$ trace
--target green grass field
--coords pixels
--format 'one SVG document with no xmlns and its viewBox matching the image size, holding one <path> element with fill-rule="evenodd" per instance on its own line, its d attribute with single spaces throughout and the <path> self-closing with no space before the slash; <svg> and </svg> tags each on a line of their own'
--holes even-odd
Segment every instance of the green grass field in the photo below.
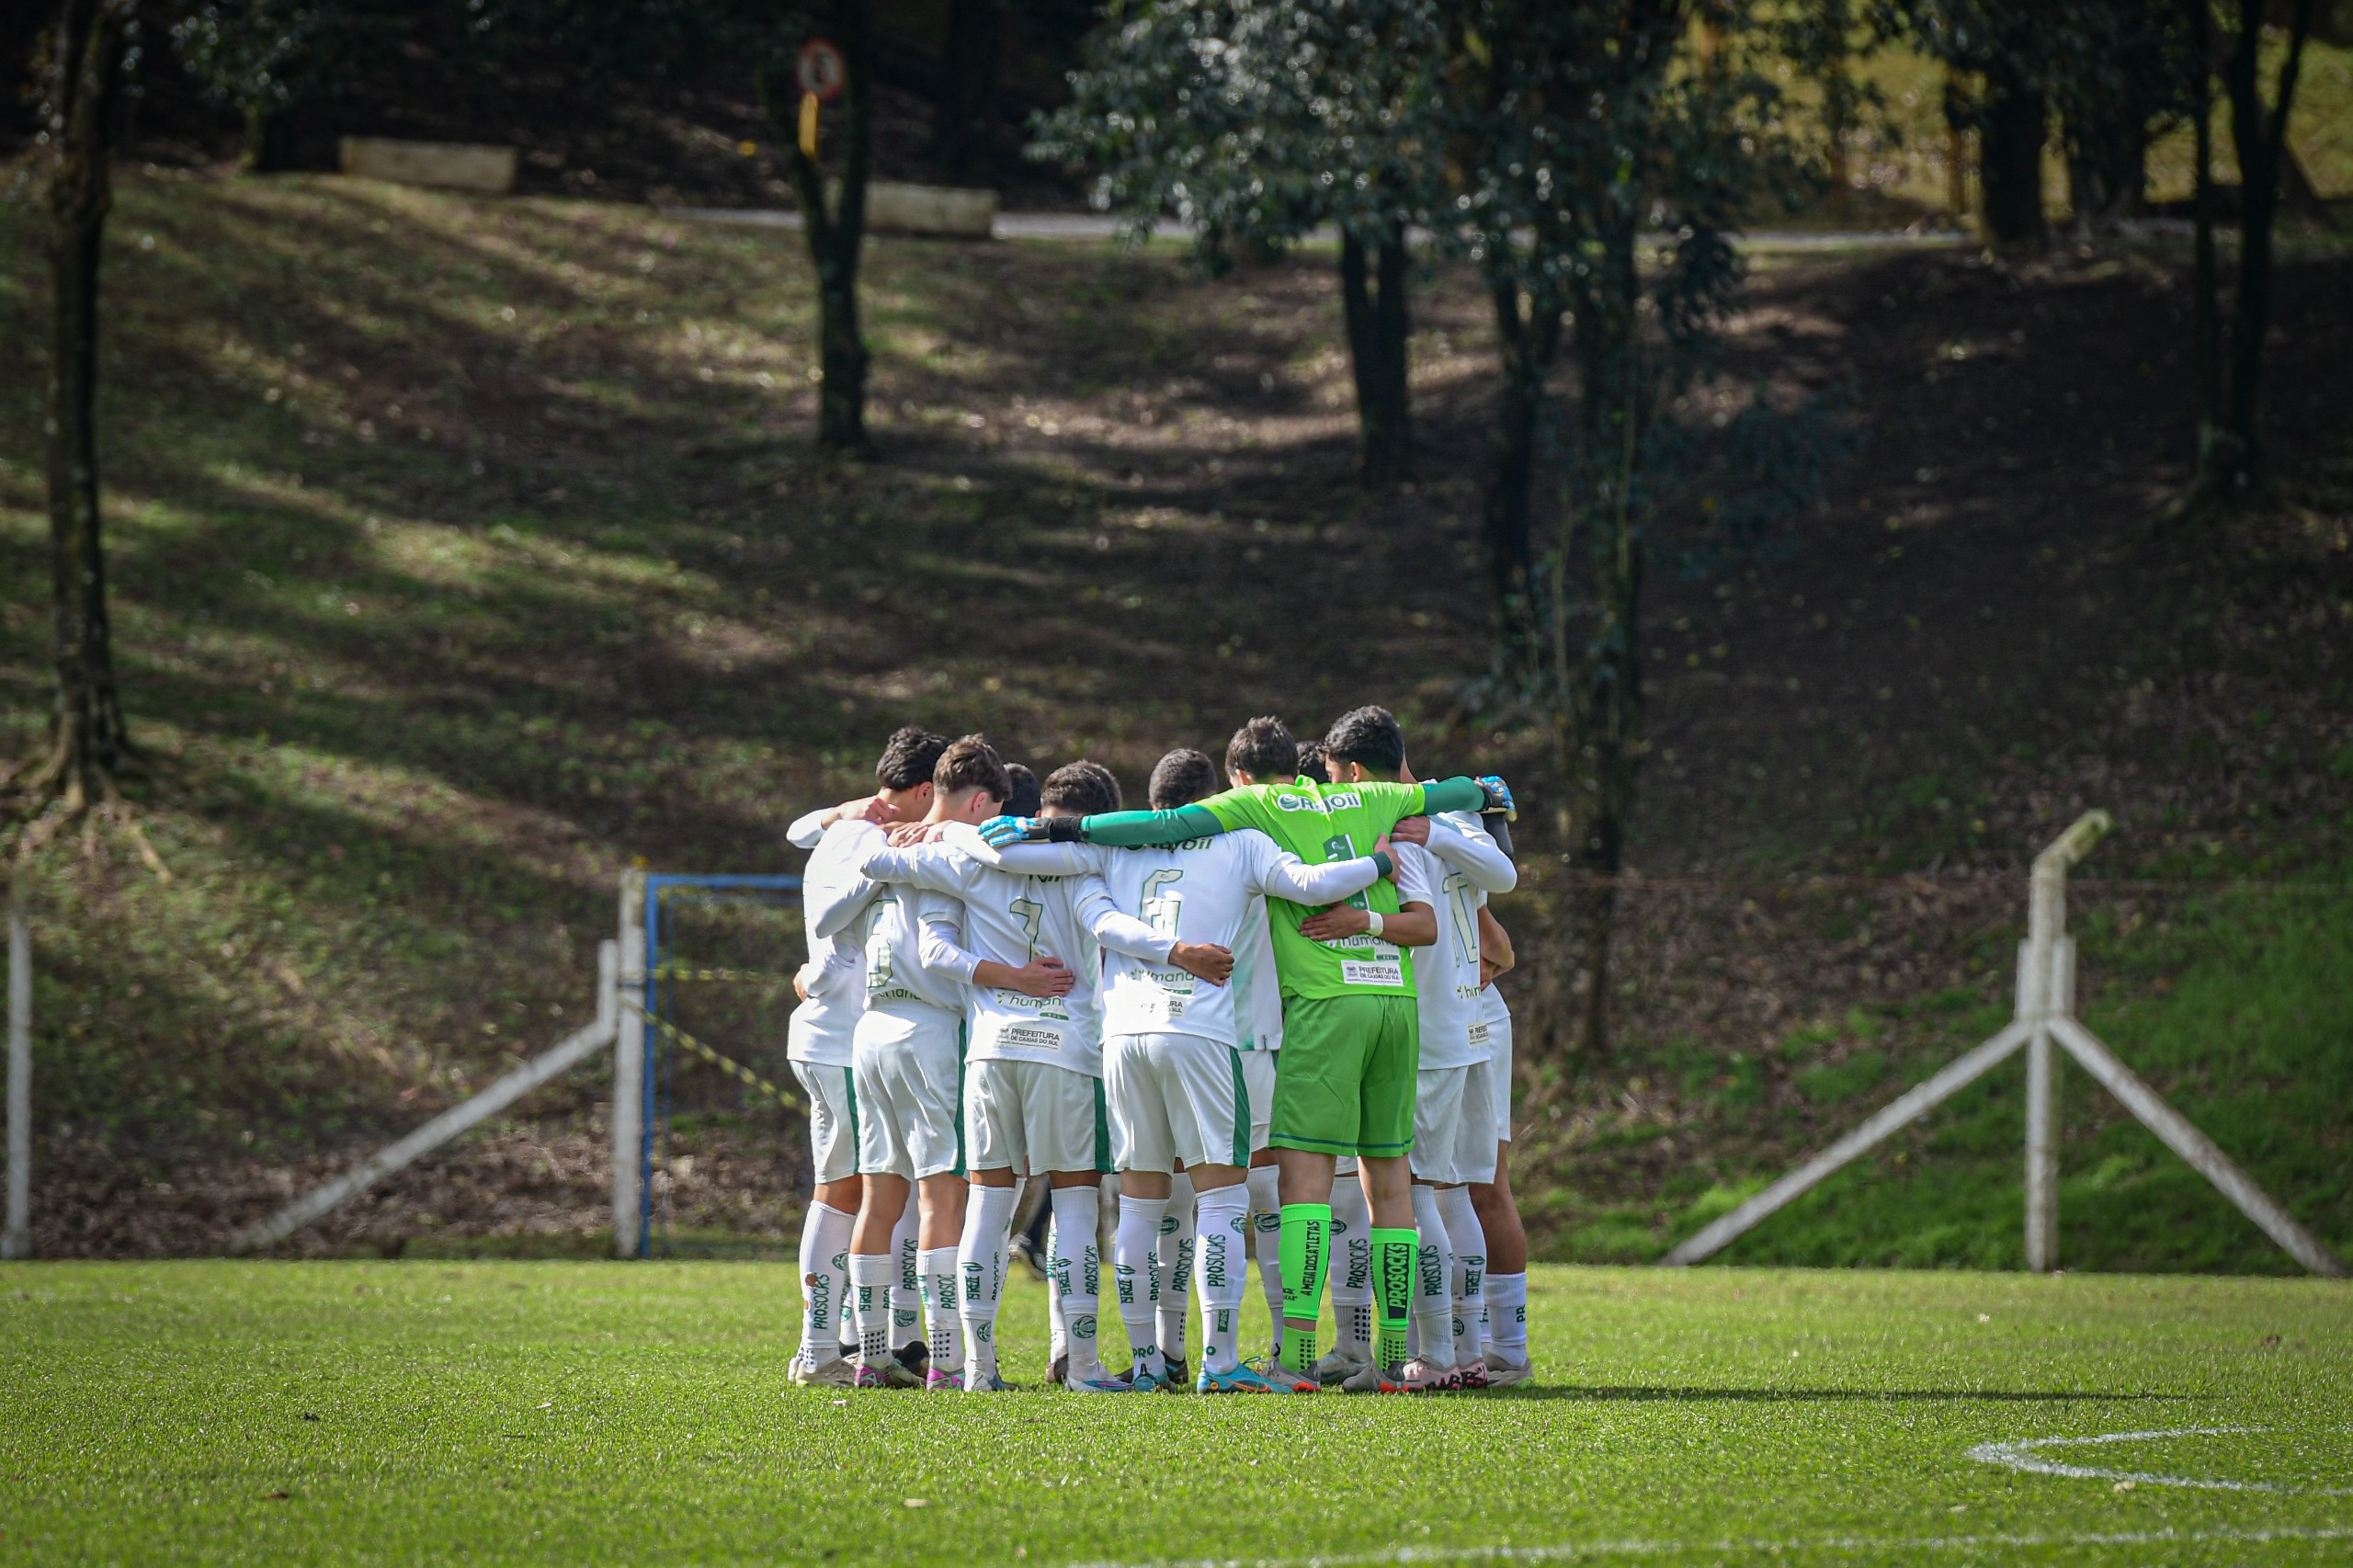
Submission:
<svg viewBox="0 0 2353 1568">
<path fill-rule="evenodd" d="M 1567 1559 L 2009 1562 L 2344 1562 L 2353 1544 L 2353 1297 L 2343 1285 L 2291 1280 L 1539 1268 L 1530 1284 L 1537 1384 L 1506 1393 L 1416 1399 L 1098 1400 L 1025 1392 L 993 1399 L 790 1390 L 781 1374 L 792 1341 L 793 1275 L 765 1264 L 191 1264 L 25 1266 L 0 1277 L 0 1550 L 6 1561 L 1086 1562 L 1427 1562 Z M 1031 1376 L 1043 1352 L 1042 1290 L 1026 1287 L 1007 1311 L 1008 1371 Z M 2031 1473 L 2020 1461 L 2105 1472 Z"/>
</svg>

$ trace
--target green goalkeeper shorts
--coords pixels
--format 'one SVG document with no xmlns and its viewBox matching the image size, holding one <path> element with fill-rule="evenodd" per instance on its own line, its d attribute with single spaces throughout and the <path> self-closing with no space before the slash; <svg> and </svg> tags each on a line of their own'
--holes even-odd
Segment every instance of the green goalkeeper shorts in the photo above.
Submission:
<svg viewBox="0 0 2353 1568">
<path fill-rule="evenodd" d="M 1335 1154 L 1384 1157 L 1406 1154 L 1412 1146 L 1418 1058 L 1418 1008 L 1415 998 L 1393 994 L 1320 998 L 1285 997 L 1283 1043 L 1278 1060 L 1268 1139 L 1269 1145 Z"/>
</svg>

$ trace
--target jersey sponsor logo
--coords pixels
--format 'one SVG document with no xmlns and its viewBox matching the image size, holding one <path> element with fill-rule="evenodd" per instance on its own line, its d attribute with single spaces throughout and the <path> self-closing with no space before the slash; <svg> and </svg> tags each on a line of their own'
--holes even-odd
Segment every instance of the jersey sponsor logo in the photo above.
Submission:
<svg viewBox="0 0 2353 1568">
<path fill-rule="evenodd" d="M 1278 810 L 1290 812 L 1303 812 L 1329 815 L 1329 809 L 1324 798 L 1311 794 L 1296 794 L 1287 791 L 1276 793 L 1274 801 Z"/>
<path fill-rule="evenodd" d="M 1006 1047 L 1036 1049 L 1059 1052 L 1063 1048 L 1064 1036 L 1062 1030 L 1042 1028 L 1033 1024 L 1008 1024 L 998 1034 L 998 1045 Z"/>
<path fill-rule="evenodd" d="M 1469 1030 L 1468 1044 L 1473 1048 L 1487 1048 L 1490 1044 L 1490 1032 L 1488 1024 L 1483 1020 L 1472 1023 Z"/>
<path fill-rule="evenodd" d="M 1334 811 L 1361 808 L 1364 804 L 1363 797 L 1356 791 L 1348 790 L 1323 797 L 1323 803 L 1327 812 Z"/>
<path fill-rule="evenodd" d="M 1453 989 L 1458 1000 L 1464 1001 L 1476 1001 L 1481 994 L 1482 988 L 1474 984 L 1458 983 Z"/>
<path fill-rule="evenodd" d="M 1009 1011 L 1036 1013 L 1041 1021 L 1066 1023 L 1071 1019 L 1063 998 L 1048 997 L 1034 997 L 1019 992 L 1005 989 L 994 989 L 993 994 L 997 1006 Z"/>
<path fill-rule="evenodd" d="M 1364 961 L 1343 959 L 1341 962 L 1342 978 L 1344 984 L 1397 988 L 1404 984 L 1402 964 L 1396 961 Z"/>
</svg>

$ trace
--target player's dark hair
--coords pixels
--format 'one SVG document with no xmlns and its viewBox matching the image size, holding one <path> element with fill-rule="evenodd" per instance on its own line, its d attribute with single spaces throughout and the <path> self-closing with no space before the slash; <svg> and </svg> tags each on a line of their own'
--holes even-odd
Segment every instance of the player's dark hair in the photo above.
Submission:
<svg viewBox="0 0 2353 1568">
<path fill-rule="evenodd" d="M 1121 791 L 1115 777 L 1104 766 L 1082 759 L 1055 769 L 1043 782 L 1040 805 L 1074 814 L 1087 815 L 1118 811 L 1121 803 Z"/>
<path fill-rule="evenodd" d="M 1348 712 L 1334 722 L 1324 742 L 1324 752 L 1332 761 L 1356 763 L 1375 773 L 1393 775 L 1402 770 L 1405 758 L 1405 744 L 1401 726 L 1388 709 L 1369 705 Z"/>
<path fill-rule="evenodd" d="M 1328 783 L 1332 782 L 1325 758 L 1325 747 L 1322 740 L 1305 744 L 1299 748 L 1297 773 L 1313 780 Z"/>
<path fill-rule="evenodd" d="M 1214 762 L 1206 754 L 1188 748 L 1178 748 L 1164 756 L 1155 766 L 1148 785 L 1149 803 L 1154 810 L 1165 810 L 1186 805 L 1220 791 L 1221 783 Z"/>
<path fill-rule="evenodd" d="M 946 737 L 907 725 L 894 732 L 889 738 L 875 770 L 878 783 L 888 790 L 909 790 L 932 779 L 940 756 L 949 744 Z"/>
<path fill-rule="evenodd" d="M 1018 763 L 1006 763 L 1006 769 L 1012 789 L 1005 802 L 1004 811 L 1006 815 L 1031 816 L 1037 815 L 1040 805 L 1040 788 L 1039 779 L 1031 768 Z"/>
<path fill-rule="evenodd" d="M 1227 745 L 1225 762 L 1228 772 L 1245 773 L 1261 783 L 1286 782 L 1295 776 L 1298 760 L 1298 744 L 1279 718 L 1263 716 L 1251 719 L 1236 732 Z"/>
<path fill-rule="evenodd" d="M 942 796 L 974 788 L 1001 803 L 1010 798 L 1012 785 L 1007 769 L 992 746 L 980 735 L 967 735 L 949 744 L 939 756 L 932 778 L 936 792 Z"/>
</svg>

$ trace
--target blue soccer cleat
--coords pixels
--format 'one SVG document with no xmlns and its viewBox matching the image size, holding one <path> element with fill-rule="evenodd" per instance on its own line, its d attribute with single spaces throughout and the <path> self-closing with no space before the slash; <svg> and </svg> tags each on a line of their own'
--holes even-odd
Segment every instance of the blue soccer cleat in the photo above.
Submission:
<svg viewBox="0 0 2353 1568">
<path fill-rule="evenodd" d="M 1273 1367 L 1271 1375 L 1247 1364 L 1239 1364 L 1226 1371 L 1218 1371 L 1205 1365 L 1196 1384 L 1197 1392 L 1204 1394 L 1238 1393 L 1284 1394 L 1315 1393 L 1319 1390 L 1314 1382 L 1298 1378 L 1279 1366 Z"/>
</svg>

